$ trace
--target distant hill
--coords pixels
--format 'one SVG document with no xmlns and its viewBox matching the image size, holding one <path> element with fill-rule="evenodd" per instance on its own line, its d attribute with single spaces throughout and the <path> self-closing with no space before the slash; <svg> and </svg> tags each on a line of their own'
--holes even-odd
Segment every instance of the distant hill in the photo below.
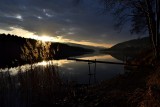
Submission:
<svg viewBox="0 0 160 107">
<path fill-rule="evenodd" d="M 79 44 L 73 43 L 65 43 L 71 46 L 81 47 L 94 50 L 94 51 L 98 51 L 104 49 L 100 47 L 91 46 Z"/>
<path fill-rule="evenodd" d="M 68 58 L 69 57 L 77 56 L 85 54 L 94 52 L 94 50 L 89 48 L 81 47 L 77 45 L 77 46 L 74 45 L 72 46 L 68 44 L 57 43 L 53 43 L 50 48 L 55 50 L 53 50 L 54 55 L 53 58 L 56 59 Z"/>
<path fill-rule="evenodd" d="M 131 40 L 120 43 L 117 44 L 108 49 L 105 49 L 101 50 L 101 52 L 112 55 L 114 57 L 120 60 L 124 60 L 125 55 L 126 56 L 133 57 L 135 56 L 142 51 L 146 50 L 147 49 L 151 48 L 151 44 L 149 38 L 150 37 L 143 37 L 145 38 L 135 39 Z"/>
<path fill-rule="evenodd" d="M 126 51 L 130 51 L 130 49 L 143 49 L 141 50 L 148 48 L 150 48 L 151 44 L 149 38 L 150 37 L 145 37 L 143 38 L 131 40 L 116 44 L 117 45 L 112 46 L 109 50 L 115 50 L 113 51 L 121 50 L 122 52 L 122 50 Z"/>
<path fill-rule="evenodd" d="M 24 38 L 13 35 L 7 34 L 9 35 L 4 34 L 0 34 L 0 67 L 4 67 L 14 65 L 20 65 L 24 63 L 33 63 L 39 61 L 51 59 L 62 59 L 67 58 L 73 56 L 77 56 L 82 55 L 88 53 L 94 52 L 94 50 L 86 48 L 75 46 L 70 46 L 66 44 L 60 43 L 45 42 L 37 40 Z"/>
</svg>

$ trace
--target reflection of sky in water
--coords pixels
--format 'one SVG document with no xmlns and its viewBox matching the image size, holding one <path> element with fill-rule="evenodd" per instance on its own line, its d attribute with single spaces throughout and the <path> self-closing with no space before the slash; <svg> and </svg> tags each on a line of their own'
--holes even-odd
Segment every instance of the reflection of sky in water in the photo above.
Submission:
<svg viewBox="0 0 160 107">
<path fill-rule="evenodd" d="M 33 64 L 32 67 L 33 69 L 37 67 L 44 67 L 50 65 L 54 65 L 58 66 L 59 72 L 60 75 L 62 79 L 72 81 L 77 81 L 79 83 L 88 83 L 89 79 L 89 70 L 88 63 L 86 62 L 79 62 L 67 60 L 63 59 L 65 60 L 56 60 L 44 61 L 37 63 Z M 111 78 L 116 75 L 120 73 L 123 73 L 123 66 L 119 65 L 103 64 L 101 64 L 97 63 L 96 72 L 96 79 L 99 81 Z M 109 55 L 99 55 L 95 56 L 88 56 L 78 57 L 81 58 L 89 60 L 93 60 L 108 61 L 112 61 L 119 62 L 121 61 L 117 60 L 111 56 Z M 4 69 L 0 69 L 1 72 L 4 72 L 9 71 L 12 75 L 16 75 L 20 69 L 22 73 L 23 72 L 24 72 L 31 69 L 31 65 L 28 64 L 17 67 L 15 67 L 8 69 L 9 68 Z M 95 64 L 91 64 L 90 66 L 91 70 L 91 74 L 92 73 L 94 72 L 94 68 Z M 91 76 L 91 83 L 93 80 L 93 76 Z"/>
<path fill-rule="evenodd" d="M 99 61 L 112 61 L 121 62 L 121 61 L 114 58 L 110 55 L 96 55 L 94 56 L 89 56 L 79 57 L 80 59 L 91 60 L 95 60 L 95 59 Z"/>
<path fill-rule="evenodd" d="M 73 81 L 71 80 L 77 81 L 82 83 L 86 83 L 86 81 L 89 81 L 89 70 L 88 63 L 84 62 L 77 62 L 76 64 L 75 62 L 73 67 L 73 64 L 73 63 L 69 63 L 64 66 L 59 68 L 61 73 L 62 78 L 69 80 Z M 96 71 L 96 79 L 99 81 L 111 78 L 116 75 L 120 73 L 123 73 L 124 69 L 123 71 L 123 66 L 117 65 L 101 64 L 97 64 Z M 92 73 L 94 73 L 94 66 L 95 66 L 93 63 L 91 66 L 90 64 L 91 72 Z M 94 76 L 90 77 L 93 78 L 93 77 Z"/>
<path fill-rule="evenodd" d="M 74 81 L 76 81 L 82 83 L 88 83 L 89 79 L 90 78 L 88 74 L 89 74 L 89 67 L 87 62 L 80 62 L 72 61 L 72 62 L 64 64 L 62 67 L 59 67 L 60 71 L 60 73 L 63 79 Z M 111 78 L 116 75 L 122 73 L 123 73 L 124 69 L 122 65 L 118 65 L 104 64 L 97 63 L 96 70 L 96 79 L 99 81 Z M 97 56 L 88 56 L 78 57 L 80 58 L 88 60 L 95 60 L 95 59 L 99 61 L 109 61 L 122 62 L 118 60 L 109 55 L 99 55 Z M 91 70 L 91 73 L 94 73 L 94 68 L 95 64 L 91 64 L 90 66 Z M 91 76 L 91 83 L 94 79 L 94 76 Z"/>
<path fill-rule="evenodd" d="M 55 66 L 59 65 L 57 66 L 63 66 L 63 65 L 68 63 L 73 61 L 63 60 L 52 60 L 50 61 L 44 61 L 36 63 L 35 62 L 32 66 L 32 70 L 33 69 L 40 66 L 44 67 L 48 65 L 57 65 Z M 0 68 L 0 72 L 4 72 L 9 71 L 11 75 L 16 75 L 20 69 L 22 73 L 23 72 L 27 71 L 31 69 L 31 65 L 30 64 L 26 64 L 21 66 L 16 67 L 1 69 Z"/>
</svg>

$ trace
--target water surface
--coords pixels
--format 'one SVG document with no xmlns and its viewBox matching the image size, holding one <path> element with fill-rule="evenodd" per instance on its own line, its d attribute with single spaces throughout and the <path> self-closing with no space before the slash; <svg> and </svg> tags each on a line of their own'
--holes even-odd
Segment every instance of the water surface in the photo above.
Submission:
<svg viewBox="0 0 160 107">
<path fill-rule="evenodd" d="M 95 67 L 95 63 L 89 65 L 88 63 L 86 62 L 78 62 L 70 60 L 64 59 L 60 60 L 56 60 L 44 61 L 36 63 L 35 63 L 31 66 L 32 65 L 28 64 L 16 67 L 3 69 L 0 69 L 1 72 L 4 72 L 9 71 L 11 75 L 16 75 L 20 69 L 23 73 L 24 72 L 31 69 L 32 66 L 32 69 L 33 69 L 37 67 L 44 67 L 49 65 L 53 65 L 57 67 L 58 72 L 61 78 L 62 79 L 66 81 L 72 81 L 76 82 L 80 84 L 85 84 L 99 82 L 104 80 L 109 79 L 115 76 L 124 72 L 124 69 L 122 65 L 118 65 L 106 64 L 96 63 L 96 69 Z M 106 55 L 102 54 L 103 55 L 85 55 L 77 57 L 76 58 L 84 59 L 89 60 L 95 60 L 95 59 L 99 61 L 108 61 L 121 62 L 121 61 L 116 59 L 110 55 Z M 90 74 L 93 74 L 91 75 L 89 75 L 89 66 L 90 66 Z M 96 75 L 93 75 L 94 73 Z"/>
</svg>

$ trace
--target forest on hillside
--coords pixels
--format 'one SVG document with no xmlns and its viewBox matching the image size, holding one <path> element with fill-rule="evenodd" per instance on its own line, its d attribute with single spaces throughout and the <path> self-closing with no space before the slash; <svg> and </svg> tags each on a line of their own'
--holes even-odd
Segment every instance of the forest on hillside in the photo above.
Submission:
<svg viewBox="0 0 160 107">
<path fill-rule="evenodd" d="M 45 42 L 43 41 L 31 39 L 19 37 L 15 35 L 13 35 L 7 34 L 9 35 L 4 34 L 0 34 L 0 51 L 1 49 L 0 56 L 0 66 L 3 67 L 19 65 L 26 63 L 33 63 L 39 61 L 53 59 L 61 59 L 66 58 L 71 56 L 75 56 L 83 54 L 90 52 L 93 52 L 93 50 L 80 47 L 70 46 L 66 44 L 60 43 Z"/>
</svg>

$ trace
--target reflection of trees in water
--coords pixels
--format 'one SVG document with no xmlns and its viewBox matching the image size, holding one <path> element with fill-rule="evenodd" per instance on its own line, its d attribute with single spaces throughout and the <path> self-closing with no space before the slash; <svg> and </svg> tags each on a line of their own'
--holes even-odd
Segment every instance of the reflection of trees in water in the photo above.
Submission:
<svg viewBox="0 0 160 107">
<path fill-rule="evenodd" d="M 33 107 L 31 106 L 38 107 L 47 107 L 51 105 L 51 106 L 65 103 L 66 100 L 73 95 L 72 92 L 73 91 L 70 86 L 64 85 L 63 81 L 61 80 L 57 70 L 55 66 L 50 66 L 48 65 L 44 67 L 38 67 L 34 69 L 33 70 L 31 65 L 31 69 L 27 71 L 22 73 L 21 68 L 19 68 L 19 71 L 17 75 L 11 75 L 9 71 L 7 72 L 0 73 L 0 101 L 1 107 Z"/>
<path fill-rule="evenodd" d="M 119 60 L 124 61 L 135 58 L 138 54 L 138 52 L 130 51 L 132 52 L 110 52 L 106 54 L 108 54 L 115 58 Z"/>
</svg>

